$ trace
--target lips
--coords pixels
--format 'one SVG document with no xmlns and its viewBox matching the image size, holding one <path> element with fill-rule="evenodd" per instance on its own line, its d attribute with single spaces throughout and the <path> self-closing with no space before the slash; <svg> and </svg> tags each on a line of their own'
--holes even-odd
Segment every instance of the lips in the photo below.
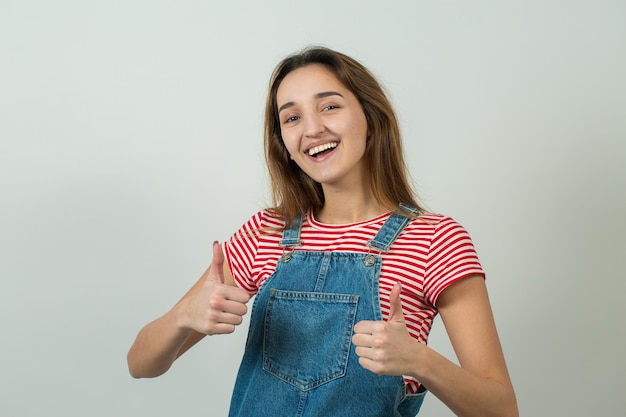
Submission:
<svg viewBox="0 0 626 417">
<path fill-rule="evenodd" d="M 328 142 L 310 148 L 306 151 L 304 152 L 308 154 L 308 155 L 312 157 L 316 157 L 321 154 L 337 147 L 338 146 L 338 142 Z"/>
</svg>

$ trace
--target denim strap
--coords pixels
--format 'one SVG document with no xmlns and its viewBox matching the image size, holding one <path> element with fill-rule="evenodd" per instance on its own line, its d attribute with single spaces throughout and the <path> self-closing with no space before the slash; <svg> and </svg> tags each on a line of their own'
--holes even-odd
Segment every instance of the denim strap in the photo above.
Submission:
<svg viewBox="0 0 626 417">
<path fill-rule="evenodd" d="M 279 244 L 282 248 L 291 248 L 301 246 L 300 233 L 303 220 L 303 214 L 298 214 L 294 219 L 290 226 L 285 228 L 283 232 L 283 237 Z"/>
<path fill-rule="evenodd" d="M 394 211 L 381 228 L 375 237 L 367 243 L 368 247 L 375 248 L 384 252 L 388 251 L 390 247 L 398 236 L 409 222 L 411 221 L 412 217 L 397 211 Z M 417 209 L 404 203 L 400 203 L 400 210 L 416 216 L 420 213 Z"/>
</svg>

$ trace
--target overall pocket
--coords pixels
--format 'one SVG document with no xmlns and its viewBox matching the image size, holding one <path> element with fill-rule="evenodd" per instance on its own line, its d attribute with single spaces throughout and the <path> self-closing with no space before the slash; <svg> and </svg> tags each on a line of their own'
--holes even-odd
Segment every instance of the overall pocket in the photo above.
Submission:
<svg viewBox="0 0 626 417">
<path fill-rule="evenodd" d="M 265 314 L 263 352 L 263 369 L 284 381 L 304 391 L 315 388 L 325 383 L 345 375 L 351 346 L 351 338 L 359 299 L 358 295 L 286 291 L 271 289 Z"/>
</svg>

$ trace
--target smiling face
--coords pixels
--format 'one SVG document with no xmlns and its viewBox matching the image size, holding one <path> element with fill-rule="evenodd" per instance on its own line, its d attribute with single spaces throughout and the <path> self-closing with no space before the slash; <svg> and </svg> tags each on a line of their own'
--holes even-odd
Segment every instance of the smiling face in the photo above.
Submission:
<svg viewBox="0 0 626 417">
<path fill-rule="evenodd" d="M 313 64 L 296 69 L 285 76 L 277 90 L 276 99 L 282 139 L 293 161 L 311 178 L 322 185 L 362 185 L 366 178 L 364 174 L 364 159 L 368 130 L 366 118 L 358 99 L 323 65 Z"/>
</svg>

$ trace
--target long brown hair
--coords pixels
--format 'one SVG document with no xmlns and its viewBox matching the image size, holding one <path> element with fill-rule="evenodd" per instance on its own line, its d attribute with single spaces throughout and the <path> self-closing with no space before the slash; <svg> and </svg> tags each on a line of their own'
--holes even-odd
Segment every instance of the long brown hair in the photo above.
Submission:
<svg viewBox="0 0 626 417">
<path fill-rule="evenodd" d="M 286 220 L 289 225 L 296 215 L 310 209 L 320 209 L 324 203 L 324 195 L 321 185 L 305 174 L 291 158 L 282 140 L 276 95 L 282 80 L 292 71 L 313 64 L 321 64 L 330 70 L 344 86 L 352 92 L 360 102 L 366 118 L 369 134 L 364 158 L 370 186 L 377 202 L 383 205 L 406 203 L 420 209 L 408 180 L 407 168 L 404 159 L 397 117 L 389 100 L 376 79 L 362 64 L 350 57 L 330 49 L 322 47 L 311 47 L 282 60 L 275 69 L 271 77 L 265 112 L 265 156 L 268 167 L 274 207 L 271 209 Z"/>
</svg>

